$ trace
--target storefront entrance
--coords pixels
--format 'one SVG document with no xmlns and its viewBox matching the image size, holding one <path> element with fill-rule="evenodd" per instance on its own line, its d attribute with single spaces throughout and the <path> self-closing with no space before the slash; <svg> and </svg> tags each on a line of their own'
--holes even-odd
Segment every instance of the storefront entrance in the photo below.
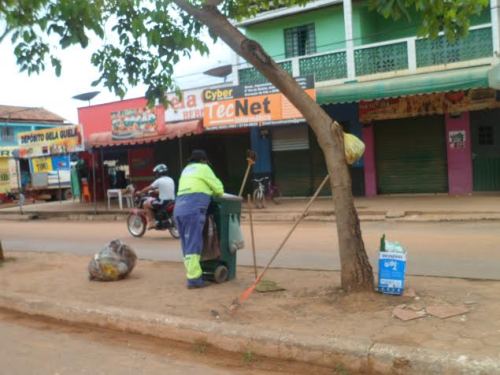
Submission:
<svg viewBox="0 0 500 375">
<path fill-rule="evenodd" d="M 444 116 L 428 116 L 424 117 L 381 121 L 375 122 L 375 156 L 377 175 L 378 194 L 417 193 L 444 193 L 448 191 L 448 180 L 445 135 L 445 125 Z"/>
<path fill-rule="evenodd" d="M 490 110 L 471 112 L 472 159 L 473 167 L 473 191 L 500 191 L 500 123 L 498 120 L 500 117 L 500 109 L 495 110 Z"/>
</svg>

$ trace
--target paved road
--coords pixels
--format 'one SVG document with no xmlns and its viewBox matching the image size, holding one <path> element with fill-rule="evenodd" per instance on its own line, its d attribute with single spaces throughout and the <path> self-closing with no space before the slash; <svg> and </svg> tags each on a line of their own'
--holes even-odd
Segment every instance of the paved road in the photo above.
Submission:
<svg viewBox="0 0 500 375">
<path fill-rule="evenodd" d="M 251 362 L 252 357 L 234 356 L 219 356 L 202 344 L 190 346 L 159 340 L 149 337 L 143 337 L 110 331 L 51 324 L 50 322 L 31 320 L 21 316 L 15 316 L 10 313 L 0 312 L 0 373 L 11 375 L 25 375 L 29 374 L 44 375 L 138 375 L 142 374 L 153 375 L 176 375 L 193 374 L 216 375 L 254 375 L 270 375 L 288 373 L 301 373 L 292 369 L 288 371 L 280 371 L 261 369 L 265 366 L 282 370 L 281 365 L 257 363 Z"/>
<path fill-rule="evenodd" d="M 385 233 L 388 240 L 399 241 L 408 249 L 408 274 L 494 279 L 500 279 L 500 247 L 499 224 L 492 222 L 462 223 L 401 223 L 387 222 L 363 222 L 362 227 L 366 247 L 372 263 L 376 269 L 378 247 L 380 236 Z M 65 222 L 43 221 L 17 222 L 2 221 L 0 225 L 0 238 L 3 242 L 5 251 L 61 251 L 84 255 L 92 255 L 109 240 L 117 238 L 124 240 L 134 248 L 140 258 L 159 260 L 181 261 L 180 244 L 165 232 L 149 232 L 141 239 L 132 238 L 128 233 L 124 223 L 116 222 Z M 280 267 L 339 270 L 339 261 L 335 223 L 306 222 L 301 224 L 275 262 L 275 266 Z M 291 223 L 258 223 L 255 228 L 258 265 L 265 264 L 286 234 L 290 227 Z M 252 265 L 249 229 L 245 224 L 244 231 L 247 248 L 238 254 L 238 263 L 242 265 Z"/>
</svg>

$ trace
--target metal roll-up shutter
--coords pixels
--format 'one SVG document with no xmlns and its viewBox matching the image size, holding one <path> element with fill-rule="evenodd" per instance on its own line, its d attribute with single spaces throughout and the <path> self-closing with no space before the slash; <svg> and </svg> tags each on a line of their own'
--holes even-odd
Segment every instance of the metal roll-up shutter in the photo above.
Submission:
<svg viewBox="0 0 500 375">
<path fill-rule="evenodd" d="M 436 193 L 448 191 L 448 184 L 444 116 L 429 116 L 417 118 L 383 121 L 375 123 L 375 148 L 378 190 L 381 194 L 404 193 Z"/>
<path fill-rule="evenodd" d="M 308 130 L 306 125 L 286 127 L 277 127 L 272 130 L 272 152 L 275 184 L 277 185 L 284 196 L 308 196 L 311 192 L 311 183 L 310 156 Z"/>
</svg>

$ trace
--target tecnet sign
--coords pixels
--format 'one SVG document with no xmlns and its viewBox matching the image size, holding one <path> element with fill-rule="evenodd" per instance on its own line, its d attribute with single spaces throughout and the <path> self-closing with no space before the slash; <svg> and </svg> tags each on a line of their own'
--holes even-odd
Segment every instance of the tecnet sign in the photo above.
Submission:
<svg viewBox="0 0 500 375">
<path fill-rule="evenodd" d="M 202 94 L 204 105 L 204 127 L 208 129 L 216 129 L 238 127 L 269 125 L 281 123 L 298 122 L 304 121 L 303 117 L 297 109 L 270 83 L 247 86 L 237 86 L 204 90 Z M 316 95 L 314 87 L 314 82 L 312 77 L 297 77 L 297 81 L 309 96 L 315 99 Z"/>
</svg>

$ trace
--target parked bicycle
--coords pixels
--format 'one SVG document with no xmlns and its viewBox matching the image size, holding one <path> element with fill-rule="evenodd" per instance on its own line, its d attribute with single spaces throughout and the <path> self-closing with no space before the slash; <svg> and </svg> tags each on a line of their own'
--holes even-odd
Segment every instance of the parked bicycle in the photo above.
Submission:
<svg viewBox="0 0 500 375">
<path fill-rule="evenodd" d="M 264 177 L 257 179 L 251 180 L 256 183 L 256 187 L 253 192 L 252 197 L 256 208 L 264 208 L 266 199 L 272 200 L 274 204 L 279 204 L 279 198 L 281 197 L 281 193 L 277 186 L 271 183 L 271 179 L 268 177 Z"/>
</svg>

